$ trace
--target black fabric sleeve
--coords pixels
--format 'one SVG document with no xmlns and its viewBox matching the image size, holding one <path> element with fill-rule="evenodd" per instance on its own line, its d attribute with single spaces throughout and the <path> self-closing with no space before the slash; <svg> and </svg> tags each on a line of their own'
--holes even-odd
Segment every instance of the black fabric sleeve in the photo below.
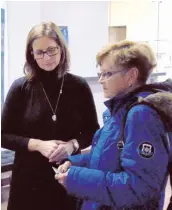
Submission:
<svg viewBox="0 0 172 210">
<path fill-rule="evenodd" d="M 96 110 L 92 93 L 90 88 L 88 84 L 84 78 L 84 82 L 82 88 L 80 88 L 80 99 L 79 99 L 81 104 L 79 113 L 81 113 L 82 117 L 82 121 L 80 127 L 81 125 L 81 130 L 80 134 L 76 138 L 79 144 L 81 150 L 91 145 L 93 136 L 97 129 L 99 129 L 99 127 Z"/>
<path fill-rule="evenodd" d="M 24 99 L 22 89 L 25 79 L 26 78 L 22 77 L 14 81 L 7 95 L 4 105 L 3 104 L 1 123 L 1 146 L 4 148 L 16 151 L 19 150 L 25 150 L 28 148 L 28 144 L 29 138 L 24 137 L 20 136 L 20 132 L 24 111 Z"/>
</svg>

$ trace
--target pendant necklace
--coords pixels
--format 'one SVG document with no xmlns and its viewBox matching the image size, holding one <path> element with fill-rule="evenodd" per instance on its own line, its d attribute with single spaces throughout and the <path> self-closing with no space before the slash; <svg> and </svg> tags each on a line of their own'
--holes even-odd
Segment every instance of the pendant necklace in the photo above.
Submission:
<svg viewBox="0 0 172 210">
<path fill-rule="evenodd" d="M 48 97 L 44 88 L 41 82 L 40 83 L 41 86 L 45 96 L 49 105 L 51 110 L 52 110 L 53 115 L 52 116 L 52 120 L 55 122 L 57 119 L 56 113 L 60 98 L 60 97 L 62 94 L 63 87 L 64 83 L 64 76 L 63 76 L 61 85 L 58 97 L 57 96 L 57 101 L 54 111 L 53 108 Z"/>
</svg>

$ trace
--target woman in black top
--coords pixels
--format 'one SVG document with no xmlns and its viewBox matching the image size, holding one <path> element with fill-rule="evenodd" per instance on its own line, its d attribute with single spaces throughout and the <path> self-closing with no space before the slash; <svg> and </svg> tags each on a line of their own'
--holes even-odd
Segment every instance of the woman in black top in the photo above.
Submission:
<svg viewBox="0 0 172 210">
<path fill-rule="evenodd" d="M 54 173 L 51 167 L 53 163 L 59 163 L 69 155 L 76 153 L 81 149 L 86 147 L 91 144 L 92 136 L 99 127 L 93 98 L 89 87 L 85 79 L 68 73 L 69 65 L 69 56 L 67 48 L 59 28 L 53 23 L 43 23 L 32 28 L 28 36 L 26 48 L 26 61 L 24 69 L 25 76 L 14 81 L 8 93 L 2 112 L 2 147 L 15 151 L 15 158 L 13 168 L 10 194 L 8 206 L 8 210 L 70 210 L 75 209 L 75 199 L 71 197 L 67 196 L 66 192 L 54 178 Z"/>
</svg>

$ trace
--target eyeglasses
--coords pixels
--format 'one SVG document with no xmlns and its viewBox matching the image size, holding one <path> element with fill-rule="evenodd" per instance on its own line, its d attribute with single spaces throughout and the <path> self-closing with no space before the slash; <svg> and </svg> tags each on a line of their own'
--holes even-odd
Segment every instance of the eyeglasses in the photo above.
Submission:
<svg viewBox="0 0 172 210">
<path fill-rule="evenodd" d="M 120 70 L 118 71 L 109 71 L 105 72 L 97 73 L 99 80 L 100 78 L 107 79 L 113 75 L 117 74 L 118 73 L 126 71 L 124 70 Z"/>
<path fill-rule="evenodd" d="M 60 50 L 60 49 L 59 45 L 58 47 L 49 47 L 46 51 L 38 50 L 32 51 L 33 56 L 34 54 L 35 59 L 43 59 L 45 52 L 49 57 L 50 55 L 50 57 L 58 54 Z"/>
</svg>

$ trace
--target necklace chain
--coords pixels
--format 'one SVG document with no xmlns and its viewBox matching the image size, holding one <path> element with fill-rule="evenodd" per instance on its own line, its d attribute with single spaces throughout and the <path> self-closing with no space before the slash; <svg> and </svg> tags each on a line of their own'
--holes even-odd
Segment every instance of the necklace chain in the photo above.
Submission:
<svg viewBox="0 0 172 210">
<path fill-rule="evenodd" d="M 55 122 L 56 120 L 56 113 L 60 98 L 60 97 L 62 94 L 64 82 L 64 76 L 63 76 L 61 85 L 59 93 L 57 100 L 57 101 L 54 111 L 53 108 L 48 97 L 44 88 L 41 82 L 40 83 L 41 86 L 45 96 L 50 107 L 50 109 L 51 109 L 53 114 L 52 118 Z"/>
</svg>

